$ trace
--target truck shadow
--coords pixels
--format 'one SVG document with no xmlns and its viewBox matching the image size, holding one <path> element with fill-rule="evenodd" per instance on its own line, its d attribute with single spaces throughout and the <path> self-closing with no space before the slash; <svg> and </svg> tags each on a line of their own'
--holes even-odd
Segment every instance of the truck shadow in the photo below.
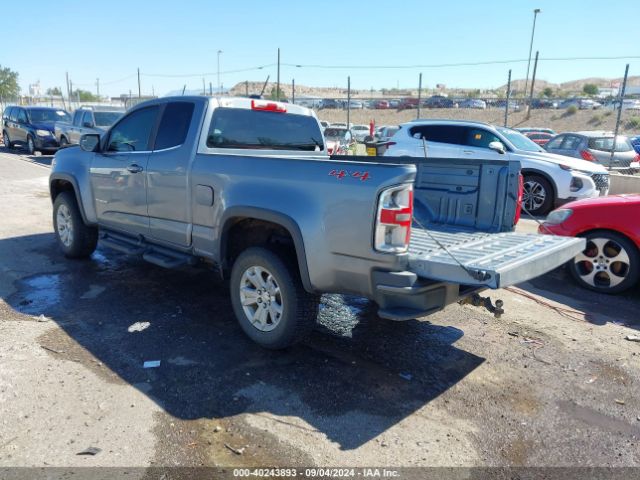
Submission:
<svg viewBox="0 0 640 480">
<path fill-rule="evenodd" d="M 57 323 L 66 334 L 56 329 L 39 339 L 57 358 L 69 356 L 112 381 L 124 381 L 139 389 L 171 415 L 181 419 L 222 419 L 244 413 L 267 414 L 272 421 L 287 423 L 293 418 L 298 427 L 320 432 L 345 450 L 354 449 L 373 439 L 433 400 L 478 367 L 485 360 L 452 345 L 464 334 L 459 329 L 417 321 L 399 323 L 377 319 L 373 306 L 364 299 L 324 295 L 318 328 L 305 343 L 284 351 L 272 352 L 260 348 L 245 337 L 234 318 L 226 286 L 217 282 L 214 274 L 204 270 L 165 270 L 115 252 L 98 249 L 88 261 L 65 261 L 58 252 L 52 233 L 0 240 L 0 252 L 22 251 L 24 255 L 44 255 L 51 262 L 48 268 L 55 273 L 32 272 L 14 283 L 16 291 L 5 300 L 16 310 L 28 315 L 45 315 Z M 143 368 L 144 361 L 161 360 L 158 368 Z"/>
</svg>

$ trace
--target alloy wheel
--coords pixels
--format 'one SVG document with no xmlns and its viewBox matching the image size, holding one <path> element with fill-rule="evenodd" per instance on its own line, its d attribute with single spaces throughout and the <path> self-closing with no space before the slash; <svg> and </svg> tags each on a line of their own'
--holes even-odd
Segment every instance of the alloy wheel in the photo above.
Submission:
<svg viewBox="0 0 640 480">
<path fill-rule="evenodd" d="M 58 209 L 56 215 L 57 232 L 60 240 L 66 247 L 70 247 L 73 240 L 73 223 L 70 210 L 67 205 L 61 204 Z"/>
<path fill-rule="evenodd" d="M 256 329 L 266 332 L 270 331 L 277 327 L 283 315 L 283 302 L 281 290 L 276 279 L 267 269 L 257 266 L 252 266 L 245 270 L 241 277 L 240 286 L 240 298 L 243 310 L 247 318 Z"/>
<path fill-rule="evenodd" d="M 624 281 L 629 273 L 631 264 L 629 254 L 621 244 L 612 239 L 606 238 L 593 238 L 588 240 L 586 249 L 574 258 L 576 270 L 580 279 L 585 283 L 594 287 L 615 287 Z"/>
<path fill-rule="evenodd" d="M 543 185 L 534 180 L 525 180 L 523 187 L 523 204 L 527 210 L 531 212 L 540 209 L 546 200 L 547 193 Z"/>
</svg>

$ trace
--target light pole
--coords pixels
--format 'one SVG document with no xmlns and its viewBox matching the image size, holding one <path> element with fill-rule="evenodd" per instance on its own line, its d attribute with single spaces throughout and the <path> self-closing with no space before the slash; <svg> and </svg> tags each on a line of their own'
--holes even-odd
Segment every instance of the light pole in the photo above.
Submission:
<svg viewBox="0 0 640 480">
<path fill-rule="evenodd" d="M 218 50 L 217 53 L 217 89 L 218 97 L 221 93 L 220 92 L 221 87 L 220 80 L 220 56 L 223 52 L 222 50 Z"/>
<path fill-rule="evenodd" d="M 537 8 L 533 10 L 534 14 L 534 15 L 532 31 L 530 45 L 528 61 L 527 70 L 525 81 L 525 86 L 524 90 L 525 94 L 526 95 L 528 84 L 528 79 L 530 67 L 532 51 L 532 47 L 534 38 L 536 22 L 537 14 L 541 13 L 541 9 Z"/>
</svg>

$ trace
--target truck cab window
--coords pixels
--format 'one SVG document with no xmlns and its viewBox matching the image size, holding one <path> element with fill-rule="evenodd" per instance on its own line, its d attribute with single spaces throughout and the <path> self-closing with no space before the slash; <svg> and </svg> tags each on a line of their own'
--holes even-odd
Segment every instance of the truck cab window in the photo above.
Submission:
<svg viewBox="0 0 640 480">
<path fill-rule="evenodd" d="M 154 150 L 160 150 L 182 145 L 185 141 L 194 111 L 194 104 L 190 102 L 170 102 L 165 109 L 159 127 L 155 142 Z"/>
<path fill-rule="evenodd" d="M 150 139 L 151 133 L 156 124 L 158 110 L 158 106 L 152 106 L 137 110 L 124 117 L 111 131 L 108 144 L 108 151 L 122 152 L 141 151 L 150 151 Z"/>
</svg>

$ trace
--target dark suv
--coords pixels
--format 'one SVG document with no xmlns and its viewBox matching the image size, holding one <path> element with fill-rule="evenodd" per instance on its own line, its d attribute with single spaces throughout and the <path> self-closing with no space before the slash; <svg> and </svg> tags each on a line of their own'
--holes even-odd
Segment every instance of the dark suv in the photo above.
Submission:
<svg viewBox="0 0 640 480">
<path fill-rule="evenodd" d="M 55 137 L 55 122 L 60 121 L 70 121 L 70 115 L 65 110 L 54 108 L 29 106 L 31 107 L 10 106 L 5 109 L 2 116 L 2 132 L 5 146 L 10 149 L 19 144 L 26 147 L 30 155 L 38 151 L 53 151 L 58 149 L 59 145 Z"/>
</svg>

